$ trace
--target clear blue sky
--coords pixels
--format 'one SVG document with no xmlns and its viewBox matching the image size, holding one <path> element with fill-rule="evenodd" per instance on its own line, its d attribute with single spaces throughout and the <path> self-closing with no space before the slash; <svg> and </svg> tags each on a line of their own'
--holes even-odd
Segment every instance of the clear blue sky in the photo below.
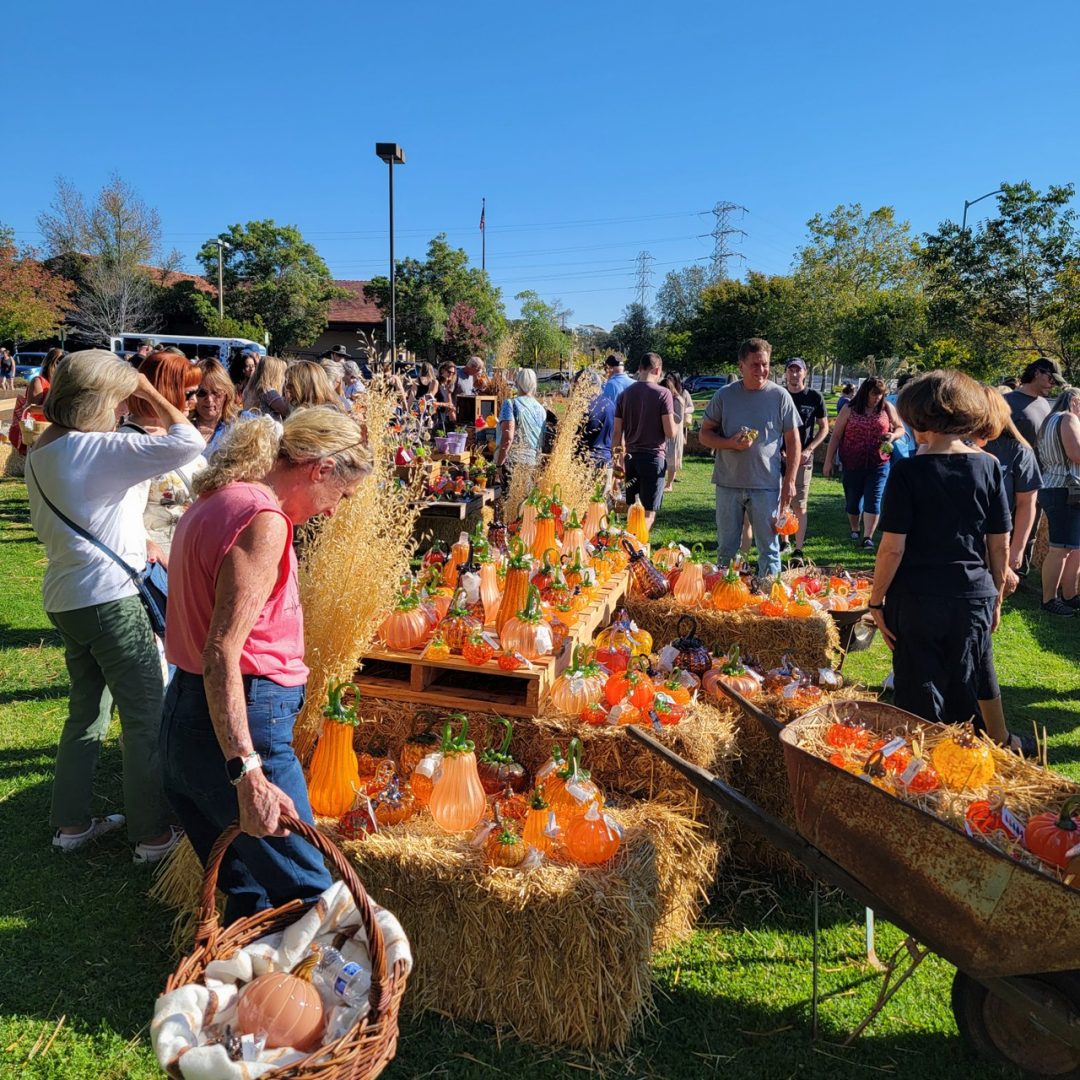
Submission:
<svg viewBox="0 0 1080 1080">
<path fill-rule="evenodd" d="M 387 269 L 386 168 L 372 154 L 375 140 L 398 141 L 409 159 L 396 174 L 398 252 L 419 255 L 439 230 L 480 262 L 480 197 L 488 197 L 488 267 L 513 312 L 513 294 L 529 287 L 573 310 L 572 322 L 610 325 L 634 295 L 634 257 L 649 250 L 656 285 L 668 270 L 711 255 L 712 204 L 725 199 L 749 209 L 732 222 L 749 234 L 736 245 L 754 270 L 785 272 L 810 216 L 844 202 L 892 204 L 918 233 L 960 216 L 963 203 L 1009 180 L 1028 179 L 1038 187 L 1080 179 L 1080 142 L 1075 138 L 1080 70 L 1072 61 L 1080 17 L 1073 4 L 936 1 L 887 6 L 865 3 L 556 2 L 547 4 L 194 2 L 185 5 L 40 3 L 14 5 L 5 15 L 1 124 L 7 160 L 0 182 L 0 220 L 14 226 L 21 241 L 34 243 L 37 213 L 50 201 L 54 177 L 63 173 L 91 194 L 116 170 L 162 215 L 166 244 L 181 249 L 191 270 L 199 243 L 230 223 L 264 217 L 298 225 L 339 277 L 365 278 Z M 994 206 L 990 199 L 972 211 L 976 219 Z"/>
</svg>

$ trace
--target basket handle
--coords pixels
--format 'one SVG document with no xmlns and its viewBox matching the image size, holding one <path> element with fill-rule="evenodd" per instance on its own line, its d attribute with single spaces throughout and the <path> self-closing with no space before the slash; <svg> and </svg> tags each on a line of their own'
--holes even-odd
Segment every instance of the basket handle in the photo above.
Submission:
<svg viewBox="0 0 1080 1080">
<path fill-rule="evenodd" d="M 345 883 L 354 899 L 367 940 L 372 973 L 368 1004 L 373 1014 L 382 1014 L 389 1006 L 391 997 L 387 973 L 386 949 L 382 932 L 376 921 L 374 906 L 354 869 L 337 846 L 314 827 L 290 815 L 282 814 L 279 823 L 314 846 L 331 864 Z M 205 946 L 220 929 L 215 896 L 220 868 L 226 851 L 242 831 L 237 821 L 226 828 L 214 843 L 205 867 L 194 942 L 195 947 Z"/>
</svg>

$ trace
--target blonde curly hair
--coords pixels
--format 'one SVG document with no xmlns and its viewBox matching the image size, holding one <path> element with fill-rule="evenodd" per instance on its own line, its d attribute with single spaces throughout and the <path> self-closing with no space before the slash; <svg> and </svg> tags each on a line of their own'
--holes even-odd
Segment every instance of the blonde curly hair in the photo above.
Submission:
<svg viewBox="0 0 1080 1080">
<path fill-rule="evenodd" d="M 282 423 L 268 416 L 238 421 L 223 439 L 209 466 L 195 478 L 193 485 L 196 494 L 212 492 L 234 482 L 256 482 L 264 479 L 278 460 L 283 460 L 294 466 L 303 466 L 327 458 L 333 459 L 337 476 L 350 481 L 371 472 L 372 456 L 357 424 L 338 409 L 320 406 L 294 410 Z"/>
</svg>

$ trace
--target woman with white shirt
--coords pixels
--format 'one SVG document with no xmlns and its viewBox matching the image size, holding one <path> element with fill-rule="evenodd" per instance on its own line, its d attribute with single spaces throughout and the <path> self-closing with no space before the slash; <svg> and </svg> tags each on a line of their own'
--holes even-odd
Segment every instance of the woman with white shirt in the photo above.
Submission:
<svg viewBox="0 0 1080 1080">
<path fill-rule="evenodd" d="M 63 640 L 70 683 L 69 711 L 57 749 L 51 813 L 54 848 L 72 851 L 125 824 L 125 815 L 91 816 L 93 781 L 100 749 L 108 731 L 113 700 L 117 704 L 123 736 L 124 802 L 128 833 L 135 846 L 134 862 L 155 863 L 175 845 L 180 833 L 170 827 L 157 750 L 164 690 L 158 650 L 149 619 L 129 575 L 112 559 L 66 525 L 44 499 L 137 570 L 147 561 L 143 512 L 149 479 L 193 461 L 202 451 L 205 443 L 183 413 L 157 392 L 145 377 L 103 349 L 72 353 L 58 369 L 43 409 L 50 426 L 35 443 L 26 469 L 31 521 L 49 556 L 43 587 L 44 610 Z M 115 433 L 117 408 L 130 396 L 151 406 L 167 431 L 160 435 Z"/>
</svg>

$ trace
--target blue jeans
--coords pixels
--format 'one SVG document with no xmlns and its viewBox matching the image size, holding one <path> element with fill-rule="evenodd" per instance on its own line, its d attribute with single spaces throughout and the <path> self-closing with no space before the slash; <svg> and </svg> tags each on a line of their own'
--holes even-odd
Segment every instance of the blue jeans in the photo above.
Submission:
<svg viewBox="0 0 1080 1080">
<path fill-rule="evenodd" d="M 167 690 L 160 739 L 165 791 L 204 867 L 216 838 L 239 817 L 237 792 L 226 776 L 224 758 L 212 725 L 202 678 L 178 669 Z M 225 923 L 298 899 L 309 903 L 332 883 L 319 851 L 297 836 L 257 838 L 242 834 L 232 844 L 222 862 L 218 885 L 226 894 Z M 300 819 L 314 824 L 303 771 L 292 747 L 293 726 L 304 699 L 304 687 L 282 687 L 265 678 L 244 676 L 248 723 L 253 746 L 262 759 L 264 775 L 294 801 Z"/>
<path fill-rule="evenodd" d="M 889 464 L 886 463 L 876 468 L 867 468 L 863 469 L 845 468 L 842 478 L 846 504 L 846 512 L 850 515 L 857 515 L 861 513 L 876 515 L 880 513 L 881 500 L 889 473 Z"/>
<path fill-rule="evenodd" d="M 779 572 L 781 564 L 779 536 L 773 528 L 773 519 L 778 507 L 780 489 L 737 489 L 717 486 L 715 507 L 718 542 L 718 558 L 720 565 L 726 566 L 739 550 L 744 512 L 748 512 L 754 541 L 759 557 L 758 576 L 773 575 Z"/>
</svg>

